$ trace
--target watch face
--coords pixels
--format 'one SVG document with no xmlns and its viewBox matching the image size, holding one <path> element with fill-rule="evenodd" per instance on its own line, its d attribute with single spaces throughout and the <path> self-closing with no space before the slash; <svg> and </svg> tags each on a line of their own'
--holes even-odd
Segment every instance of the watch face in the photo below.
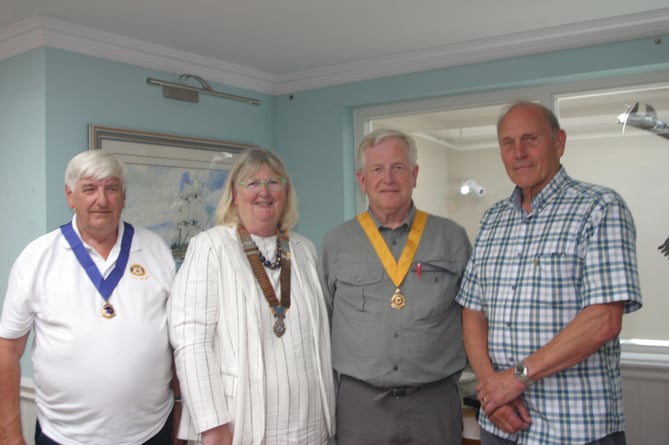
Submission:
<svg viewBox="0 0 669 445">
<path fill-rule="evenodd" d="M 527 366 L 525 364 L 523 360 L 515 365 L 514 371 L 514 375 L 516 379 L 520 381 L 529 387 L 534 382 L 529 378 Z"/>
</svg>

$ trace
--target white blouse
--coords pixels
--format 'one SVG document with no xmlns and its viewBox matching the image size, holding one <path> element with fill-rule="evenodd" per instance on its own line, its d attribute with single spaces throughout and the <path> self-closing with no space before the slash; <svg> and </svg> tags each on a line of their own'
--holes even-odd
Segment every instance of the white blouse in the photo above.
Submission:
<svg viewBox="0 0 669 445">
<path fill-rule="evenodd" d="M 285 315 L 286 333 L 280 338 L 273 334 L 274 317 L 243 252 L 235 227 L 218 226 L 200 234 L 191 240 L 187 254 L 174 282 L 170 299 L 170 338 L 175 351 L 175 361 L 181 385 L 184 411 L 179 430 L 179 438 L 199 440 L 199 433 L 229 422 L 233 430 L 233 445 L 324 444 L 334 435 L 334 393 L 330 358 L 329 327 L 326 310 L 316 271 L 316 253 L 312 242 L 297 234 L 290 232 L 291 264 L 291 306 Z M 274 259 L 277 237 L 254 238 L 266 258 Z M 279 270 L 266 270 L 280 300 Z"/>
</svg>

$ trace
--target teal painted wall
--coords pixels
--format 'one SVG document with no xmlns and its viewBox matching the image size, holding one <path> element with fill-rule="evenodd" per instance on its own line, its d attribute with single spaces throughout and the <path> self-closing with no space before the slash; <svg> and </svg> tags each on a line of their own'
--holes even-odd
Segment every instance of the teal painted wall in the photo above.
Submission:
<svg viewBox="0 0 669 445">
<path fill-rule="evenodd" d="M 7 277 L 15 258 L 29 241 L 46 231 L 46 208 L 45 113 L 45 75 L 44 50 L 40 49 L 5 60 L 0 62 L 0 154 L 0 206 L 3 216 L 0 222 L 0 271 L 0 283 L 2 291 L 0 301 L 4 299 Z M 21 362 L 24 375 L 32 375 L 32 367 L 27 353 Z"/>
<path fill-rule="evenodd" d="M 35 234 L 44 232 L 46 228 L 45 163 L 45 82 L 44 51 L 38 50 L 27 54 L 19 55 L 10 60 L 0 61 L 0 156 L 0 200 L 3 216 L 0 220 L 0 250 L 2 271 L 8 272 L 16 256 Z M 7 273 L 0 275 L 0 282 L 4 286 Z"/>
<path fill-rule="evenodd" d="M 299 193 L 301 218 L 298 230 L 318 244 L 326 232 L 336 224 L 353 216 L 356 211 L 356 196 L 354 166 L 353 110 L 360 107 L 473 93 L 606 77 L 665 69 L 669 69 L 669 44 L 655 45 L 653 38 L 636 40 L 565 51 L 495 61 L 360 82 L 294 94 L 292 100 L 289 94 L 276 97 L 276 143 L 291 171 Z"/>
</svg>

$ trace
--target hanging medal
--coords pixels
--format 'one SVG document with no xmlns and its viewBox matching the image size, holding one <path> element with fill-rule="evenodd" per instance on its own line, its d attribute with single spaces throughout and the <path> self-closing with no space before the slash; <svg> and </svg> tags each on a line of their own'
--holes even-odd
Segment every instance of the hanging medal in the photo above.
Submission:
<svg viewBox="0 0 669 445">
<path fill-rule="evenodd" d="M 276 336 L 280 337 L 284 335 L 286 331 L 286 328 L 284 320 L 285 318 L 285 308 L 281 306 L 280 311 L 274 310 L 275 322 L 273 326 L 273 331 Z"/>
<path fill-rule="evenodd" d="M 106 279 L 103 278 L 87 250 L 74 230 L 71 222 L 60 226 L 61 231 L 71 247 L 77 259 L 84 269 L 93 284 L 101 295 L 105 302 L 102 307 L 101 314 L 105 319 L 111 319 L 115 317 L 117 313 L 114 307 L 108 300 L 121 279 L 129 258 L 130 247 L 134 233 L 134 228 L 129 223 L 125 222 L 121 245 L 121 249 L 114 268 Z"/>
<path fill-rule="evenodd" d="M 392 297 L 391 298 L 391 307 L 398 310 L 403 308 L 406 304 L 406 300 L 403 294 L 401 294 L 400 289 L 396 288 L 394 293 Z"/>
<path fill-rule="evenodd" d="M 400 256 L 399 261 L 395 261 L 394 257 L 380 233 L 369 213 L 365 212 L 358 215 L 357 219 L 371 243 L 386 272 L 395 286 L 395 290 L 393 294 L 390 298 L 390 307 L 399 311 L 407 305 L 405 296 L 401 293 L 400 286 L 410 269 L 411 263 L 417 251 L 427 219 L 427 213 L 417 209 L 408 235 L 407 242 Z"/>
<path fill-rule="evenodd" d="M 261 288 L 275 319 L 273 330 L 274 334 L 278 337 L 282 337 L 286 331 L 285 319 L 286 313 L 290 307 L 290 288 L 291 258 L 288 234 L 285 230 L 279 230 L 277 236 L 281 259 L 278 263 L 280 266 L 280 279 L 281 301 L 279 302 L 265 270 L 263 263 L 260 258 L 259 250 L 253 241 L 248 232 L 240 223 L 237 230 L 245 253 L 255 277 Z"/>
<path fill-rule="evenodd" d="M 109 319 L 113 318 L 117 315 L 116 314 L 114 307 L 108 302 L 103 305 L 101 313 L 103 317 Z"/>
</svg>

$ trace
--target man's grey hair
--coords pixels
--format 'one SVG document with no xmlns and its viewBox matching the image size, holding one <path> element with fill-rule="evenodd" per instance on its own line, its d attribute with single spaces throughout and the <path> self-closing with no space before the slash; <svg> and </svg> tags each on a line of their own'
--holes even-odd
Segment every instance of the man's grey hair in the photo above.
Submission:
<svg viewBox="0 0 669 445">
<path fill-rule="evenodd" d="M 365 151 L 370 148 L 375 146 L 387 139 L 392 138 L 400 139 L 407 145 L 410 165 L 412 168 L 417 165 L 417 148 L 414 140 L 410 135 L 398 130 L 384 128 L 380 128 L 373 131 L 365 136 L 359 145 L 357 152 L 356 163 L 356 170 L 361 173 L 365 166 Z"/>
<path fill-rule="evenodd" d="M 122 184 L 123 189 L 125 192 L 127 177 L 127 171 L 126 166 L 111 153 L 98 149 L 81 152 L 70 160 L 66 168 L 65 175 L 65 185 L 72 191 L 74 190 L 78 181 L 84 178 L 91 178 L 96 180 L 100 180 L 113 177 L 119 179 Z"/>
</svg>

